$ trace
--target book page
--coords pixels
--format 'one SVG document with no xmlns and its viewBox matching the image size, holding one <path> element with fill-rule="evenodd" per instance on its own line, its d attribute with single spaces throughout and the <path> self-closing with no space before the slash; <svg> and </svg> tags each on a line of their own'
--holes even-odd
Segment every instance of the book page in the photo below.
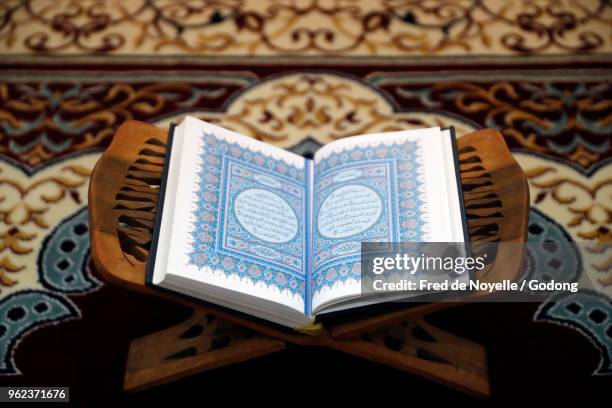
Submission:
<svg viewBox="0 0 612 408">
<path fill-rule="evenodd" d="M 172 274 L 284 304 L 303 312 L 305 303 L 306 237 L 309 202 L 306 187 L 308 167 L 302 157 L 213 125 L 188 117 L 185 121 L 184 138 L 177 188 L 167 267 Z"/>
<path fill-rule="evenodd" d="M 449 177 L 455 172 L 451 146 L 443 140 L 451 138 L 436 128 L 431 128 L 348 138 L 325 146 L 317 152 L 314 159 L 313 268 L 310 284 L 313 310 L 328 302 L 361 294 L 360 261 L 361 242 L 461 242 L 463 229 L 458 210 L 448 208 L 459 204 L 457 199 L 449 200 L 449 184 L 457 182 Z"/>
</svg>

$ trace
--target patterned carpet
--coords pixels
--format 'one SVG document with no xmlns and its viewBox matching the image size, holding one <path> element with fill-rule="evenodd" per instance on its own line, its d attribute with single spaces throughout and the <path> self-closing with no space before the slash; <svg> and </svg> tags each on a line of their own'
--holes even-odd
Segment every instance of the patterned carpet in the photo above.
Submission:
<svg viewBox="0 0 612 408">
<path fill-rule="evenodd" d="M 147 121 L 163 127 L 190 114 L 286 148 L 308 137 L 323 143 L 350 135 L 431 126 L 455 126 L 460 135 L 482 127 L 499 128 L 528 177 L 532 201 L 530 240 L 555 239 L 585 243 L 576 247 L 576 259 L 612 238 L 612 4 L 603 0 L 498 1 L 340 0 L 196 1 L 126 0 L 122 1 L 0 0 L 0 323 L 0 372 L 20 385 L 30 378 L 53 382 L 35 369 L 34 356 L 60 361 L 68 355 L 74 367 L 84 367 L 72 336 L 92 340 L 98 326 L 114 332 L 125 348 L 130 337 L 147 333 L 156 324 L 151 313 L 170 306 L 136 306 L 142 300 L 100 283 L 90 268 L 87 220 L 87 180 L 96 161 L 118 126 L 127 118 Z M 600 359 L 587 362 L 591 368 L 577 376 L 612 374 L 612 255 L 607 251 L 598 263 L 576 262 L 560 269 L 574 281 L 593 281 L 594 290 L 559 296 L 541 305 L 524 305 L 534 321 L 517 323 L 533 327 L 563 325 L 551 342 L 580 334 L 590 340 Z M 103 314 L 110 301 L 113 307 L 129 309 L 120 323 Z M 101 354 L 117 372 L 121 371 L 125 355 Z M 559 355 L 572 367 L 575 353 Z M 149 325 L 133 326 L 135 320 L 148 320 Z"/>
</svg>

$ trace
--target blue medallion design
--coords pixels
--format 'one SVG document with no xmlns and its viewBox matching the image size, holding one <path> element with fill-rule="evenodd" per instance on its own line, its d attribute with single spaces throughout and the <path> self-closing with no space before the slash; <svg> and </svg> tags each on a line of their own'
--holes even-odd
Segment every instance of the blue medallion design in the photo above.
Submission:
<svg viewBox="0 0 612 408">
<path fill-rule="evenodd" d="M 576 293 L 563 293 L 552 296 L 547 302 L 543 303 L 534 316 L 534 321 L 548 321 L 573 328 L 591 340 L 600 352 L 601 357 L 599 366 L 593 374 L 598 375 L 612 375 L 612 301 L 604 295 L 593 291 L 582 290 Z"/>
<path fill-rule="evenodd" d="M 79 311 L 67 297 L 49 292 L 37 290 L 25 290 L 13 294 L 4 299 L 0 303 L 0 374 L 20 374 L 14 364 L 12 352 L 20 339 L 31 330 L 46 324 L 54 324 L 72 318 L 80 317 Z"/>
<path fill-rule="evenodd" d="M 88 228 L 88 207 L 83 207 L 57 225 L 44 240 L 38 258 L 38 277 L 44 289 L 29 289 L 13 293 L 0 301 L 0 374 L 11 375 L 20 373 L 13 360 L 13 350 L 23 336 L 39 327 L 80 317 L 80 311 L 65 294 L 87 293 L 100 287 L 101 283 L 91 276 L 88 269 L 90 248 Z"/>
<path fill-rule="evenodd" d="M 557 282 L 576 282 L 582 273 L 582 258 L 579 250 L 562 227 L 533 207 L 530 212 L 527 244 L 523 279 L 530 280 L 534 279 L 543 282 L 547 282 L 553 280 Z"/>
<path fill-rule="evenodd" d="M 88 217 L 88 209 L 84 207 L 58 225 L 54 231 L 45 238 L 38 258 L 40 281 L 47 288 L 64 293 L 79 293 L 93 289 L 99 285 L 98 281 L 88 274 L 83 272 L 87 267 L 89 260 L 90 245 L 89 240 Z"/>
<path fill-rule="evenodd" d="M 315 167 L 315 193 L 313 229 L 313 270 L 311 281 L 312 293 L 339 282 L 361 279 L 360 260 L 361 242 L 419 242 L 424 240 L 425 230 L 425 212 L 420 195 L 422 187 L 422 169 L 420 165 L 421 148 L 418 142 L 402 141 L 394 144 L 365 147 L 355 147 L 343 152 L 331 155 L 318 162 Z M 325 206 L 326 199 L 336 192 L 348 187 L 374 191 L 380 197 L 381 209 L 376 220 L 369 225 L 353 234 L 340 237 L 331 236 L 321 233 L 321 227 L 318 221 L 321 209 Z"/>
<path fill-rule="evenodd" d="M 226 141 L 211 133 L 203 133 L 204 147 L 199 156 L 198 185 L 193 215 L 192 244 L 188 254 L 191 264 L 223 271 L 227 276 L 234 275 L 248 279 L 254 283 L 263 283 L 267 286 L 273 286 L 304 298 L 305 288 L 304 274 L 306 261 L 305 234 L 307 197 L 305 187 L 306 169 L 299 169 L 284 162 L 241 147 L 237 144 Z M 289 236 L 275 235 L 265 236 L 258 232 L 255 223 L 247 221 L 248 207 L 240 208 L 241 203 L 253 202 L 242 198 L 254 192 L 286 209 L 283 213 L 294 214 L 294 232 Z"/>
<path fill-rule="evenodd" d="M 605 295 L 589 290 L 582 290 L 576 293 L 556 293 L 540 306 L 534 317 L 534 321 L 544 321 L 559 324 L 573 328 L 591 340 L 599 350 L 601 355 L 600 365 L 594 374 L 612 374 L 612 303 Z M 562 226 L 558 224 L 533 207 L 530 213 L 527 254 L 524 277 L 529 280 L 534 279 L 541 281 L 547 281 L 553 279 L 559 282 L 574 282 L 578 281 L 583 270 L 582 257 L 579 250 Z M 540 244 L 535 247 L 533 243 Z"/>
</svg>

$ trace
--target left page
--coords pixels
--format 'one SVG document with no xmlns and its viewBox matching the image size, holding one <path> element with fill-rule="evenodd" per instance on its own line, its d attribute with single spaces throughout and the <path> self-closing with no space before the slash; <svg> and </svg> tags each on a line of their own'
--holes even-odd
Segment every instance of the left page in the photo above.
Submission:
<svg viewBox="0 0 612 408">
<path fill-rule="evenodd" d="M 159 239 L 169 239 L 166 270 L 176 276 L 254 296 L 285 305 L 302 312 L 305 308 L 305 272 L 307 268 L 306 246 L 309 200 L 306 187 L 309 167 L 305 159 L 300 156 L 196 119 L 188 117 L 185 121 L 173 212 L 173 218 L 170 235 Z"/>
</svg>

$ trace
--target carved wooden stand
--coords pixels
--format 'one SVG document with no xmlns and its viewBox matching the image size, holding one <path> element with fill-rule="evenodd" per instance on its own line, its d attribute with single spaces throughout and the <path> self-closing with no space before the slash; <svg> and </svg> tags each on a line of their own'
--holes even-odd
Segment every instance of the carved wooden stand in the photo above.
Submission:
<svg viewBox="0 0 612 408">
<path fill-rule="evenodd" d="M 426 321 L 427 313 L 456 305 L 449 303 L 432 303 L 327 327 L 315 336 L 285 331 L 225 310 L 165 294 L 145 286 L 145 269 L 154 221 L 159 187 L 165 152 L 166 132 L 148 124 L 132 121 L 121 126 L 108 149 L 98 162 L 91 178 L 89 197 L 92 258 L 99 273 L 108 282 L 156 296 L 169 298 L 193 307 L 193 316 L 178 325 L 132 341 L 124 381 L 124 390 L 141 390 L 207 370 L 261 356 L 282 350 L 287 342 L 302 345 L 324 346 L 407 371 L 471 394 L 485 396 L 490 393 L 484 347 L 436 328 Z M 526 239 L 529 203 L 526 178 L 508 150 L 501 135 L 489 129 L 468 134 L 458 140 L 459 160 L 471 242 L 476 256 L 486 250 L 486 243 L 493 242 L 522 243 Z M 515 280 L 521 272 L 522 245 L 500 247 L 477 278 L 484 281 Z"/>
</svg>

